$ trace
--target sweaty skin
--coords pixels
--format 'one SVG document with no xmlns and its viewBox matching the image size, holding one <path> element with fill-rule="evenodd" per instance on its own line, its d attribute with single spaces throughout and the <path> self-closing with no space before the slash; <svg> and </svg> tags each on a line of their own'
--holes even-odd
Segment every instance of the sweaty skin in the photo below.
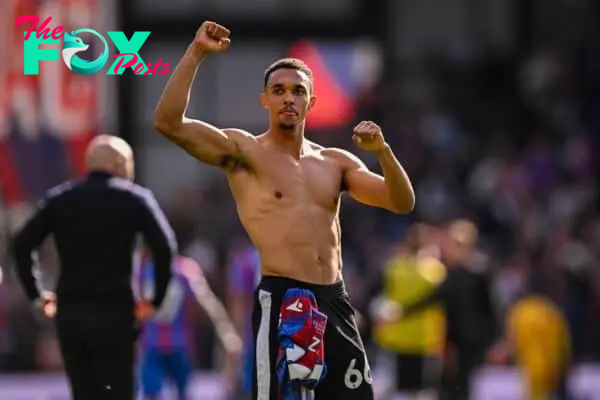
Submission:
<svg viewBox="0 0 600 400">
<path fill-rule="evenodd" d="M 239 168 L 228 172 L 228 180 L 235 199 L 240 220 L 260 253 L 262 273 L 268 275 L 280 275 L 307 282 L 326 284 L 339 280 L 341 268 L 339 210 L 343 171 L 340 159 L 335 150 L 329 150 L 307 141 L 300 159 L 274 149 L 264 135 L 254 138 L 240 136 L 238 142 L 252 169 Z"/>
<path fill-rule="evenodd" d="M 387 209 L 393 212 L 410 212 L 415 202 L 412 187 L 404 171 L 386 144 L 376 151 L 386 178 L 370 172 L 358 158 L 345 150 L 322 147 L 304 138 L 304 122 L 308 111 L 314 104 L 312 82 L 305 72 L 292 68 L 275 70 L 271 75 L 260 101 L 269 114 L 269 130 L 258 137 L 239 129 L 220 129 L 204 122 L 185 118 L 190 89 L 198 68 L 206 53 L 224 51 L 229 45 L 229 30 L 213 23 L 204 23 L 166 85 L 155 114 L 155 126 L 158 131 L 202 162 L 222 168 L 226 173 L 241 221 L 260 254 L 262 274 L 286 277 L 315 284 L 331 284 L 341 279 L 341 238 L 338 212 L 342 190 L 346 188 L 351 196 L 362 203 Z M 377 135 L 363 127 L 358 143 L 368 146 Z"/>
</svg>

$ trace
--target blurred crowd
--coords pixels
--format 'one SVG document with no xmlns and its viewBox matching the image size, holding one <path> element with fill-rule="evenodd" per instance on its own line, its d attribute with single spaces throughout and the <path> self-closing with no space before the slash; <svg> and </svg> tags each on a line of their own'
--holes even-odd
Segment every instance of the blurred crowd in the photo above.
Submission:
<svg viewBox="0 0 600 400">
<path fill-rule="evenodd" d="M 373 346 L 367 309 L 375 294 L 365 282 L 375 283 L 388 262 L 402 248 L 407 232 L 416 223 L 425 223 L 432 231 L 423 244 L 439 246 L 442 256 L 450 250 L 448 224 L 461 217 L 474 223 L 478 232 L 477 251 L 486 256 L 483 267 L 491 277 L 493 306 L 499 321 L 517 298 L 534 287 L 558 305 L 566 317 L 573 339 L 575 361 L 600 361 L 600 253 L 600 205 L 597 188 L 600 165 L 595 156 L 600 142 L 599 31 L 593 31 L 579 49 L 567 51 L 551 44 L 538 45 L 525 56 L 509 59 L 490 55 L 475 62 L 466 63 L 433 53 L 424 55 L 417 65 L 396 65 L 396 72 L 361 93 L 358 119 L 370 119 L 381 122 L 386 137 L 410 175 L 416 190 L 417 207 L 413 215 L 399 216 L 361 206 L 344 196 L 341 212 L 345 282 L 353 302 L 365 317 L 364 340 Z M 207 185 L 185 188 L 164 206 L 179 236 L 183 253 L 199 261 L 217 294 L 227 301 L 229 294 L 232 254 L 249 244 L 235 213 L 235 207 L 224 178 L 219 176 Z M 61 367 L 51 324 L 35 318 L 7 264 L 0 289 L 0 369 L 4 371 L 54 370 Z M 198 314 L 196 323 L 196 366 L 200 369 L 215 369 L 218 363 L 213 332 L 205 315 Z M 310 132 L 310 138 L 320 143 L 349 148 L 350 127 L 334 132 Z M 55 264 L 51 243 L 43 255 L 44 277 L 51 283 Z M 358 154 L 376 170 L 376 161 Z"/>
</svg>

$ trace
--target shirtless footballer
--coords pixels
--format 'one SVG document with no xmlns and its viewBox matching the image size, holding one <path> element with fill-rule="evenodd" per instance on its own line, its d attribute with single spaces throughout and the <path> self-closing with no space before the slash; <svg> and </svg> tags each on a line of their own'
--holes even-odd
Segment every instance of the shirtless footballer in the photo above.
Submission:
<svg viewBox="0 0 600 400">
<path fill-rule="evenodd" d="M 277 400 L 278 382 L 276 372 L 278 313 L 285 292 L 290 288 L 310 289 L 315 294 L 320 311 L 328 317 L 324 340 L 327 374 L 315 390 L 316 398 L 373 399 L 372 380 L 364 348 L 357 329 L 354 313 L 343 284 L 340 241 L 339 208 L 342 191 L 346 191 L 359 202 L 398 213 L 411 213 L 415 202 L 413 188 L 406 173 L 387 144 L 380 128 L 374 122 L 361 122 L 354 129 L 352 139 L 359 148 L 376 154 L 383 172 L 383 177 L 370 171 L 360 159 L 345 150 L 320 146 L 304 138 L 305 117 L 316 102 L 311 71 L 302 61 L 295 59 L 282 59 L 269 66 L 265 73 L 264 91 L 259 98 L 269 117 L 269 129 L 257 136 L 241 129 L 215 127 L 205 122 L 187 118 L 186 113 L 191 87 L 202 60 L 209 54 L 226 51 L 230 45 L 230 30 L 208 20 L 201 25 L 189 47 L 168 81 L 155 112 L 155 126 L 158 131 L 201 162 L 220 168 L 226 173 L 241 221 L 260 254 L 262 279 L 256 292 L 253 316 L 256 359 L 254 371 L 253 400 Z"/>
</svg>

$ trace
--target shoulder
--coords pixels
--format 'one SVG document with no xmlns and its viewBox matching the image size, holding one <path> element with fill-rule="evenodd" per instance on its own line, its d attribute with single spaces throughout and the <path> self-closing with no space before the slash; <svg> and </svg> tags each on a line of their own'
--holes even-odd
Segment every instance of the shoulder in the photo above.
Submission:
<svg viewBox="0 0 600 400">
<path fill-rule="evenodd" d="M 45 208 L 49 203 L 54 201 L 69 193 L 73 190 L 79 186 L 79 182 L 74 180 L 68 181 L 55 186 L 47 190 L 44 196 L 38 203 L 38 208 L 41 209 Z"/>
<path fill-rule="evenodd" d="M 321 153 L 322 155 L 331 160 L 344 169 L 355 169 L 366 168 L 366 167 L 363 161 L 355 155 L 348 151 L 340 148 L 330 147 L 332 148 L 322 148 Z"/>
<path fill-rule="evenodd" d="M 422 277 L 429 282 L 434 284 L 438 284 L 442 282 L 446 277 L 446 268 L 440 260 L 435 257 L 429 256 L 425 256 L 419 260 L 419 271 Z"/>
<path fill-rule="evenodd" d="M 74 189 L 78 186 L 79 182 L 74 180 L 72 181 L 68 181 L 55 186 L 47 190 L 45 194 L 45 198 L 49 200 L 59 197 L 66 194 Z"/>
<path fill-rule="evenodd" d="M 540 314 L 545 307 L 545 303 L 538 298 L 533 296 L 529 296 L 523 299 L 522 299 L 515 304 L 511 309 L 509 314 L 511 319 L 516 323 L 528 321 L 529 319 L 534 317 Z"/>
<path fill-rule="evenodd" d="M 224 128 L 221 130 L 227 134 L 232 136 L 239 137 L 256 137 L 246 130 L 237 128 Z"/>
<path fill-rule="evenodd" d="M 128 180 L 117 177 L 113 177 L 108 180 L 108 185 L 111 189 L 127 193 L 134 199 L 142 202 L 152 204 L 156 203 L 156 200 L 152 191 L 147 188 L 135 183 Z"/>
<path fill-rule="evenodd" d="M 152 196 L 151 190 L 133 182 L 128 180 L 117 177 L 111 177 L 108 181 L 108 186 L 112 189 L 120 191 L 128 192 L 135 196 L 140 197 Z"/>
<path fill-rule="evenodd" d="M 256 143 L 256 136 L 249 132 L 245 130 L 236 128 L 225 128 L 221 130 L 232 140 L 237 144 L 250 143 Z"/>
</svg>

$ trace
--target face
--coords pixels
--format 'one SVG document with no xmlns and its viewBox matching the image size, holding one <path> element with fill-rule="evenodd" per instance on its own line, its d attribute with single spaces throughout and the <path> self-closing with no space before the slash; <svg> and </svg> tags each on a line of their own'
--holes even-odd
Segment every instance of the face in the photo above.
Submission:
<svg viewBox="0 0 600 400">
<path fill-rule="evenodd" d="M 270 122 L 276 124 L 285 130 L 294 130 L 297 125 L 305 120 L 307 112 L 311 109 L 314 104 L 316 99 L 312 93 L 312 86 L 311 81 L 308 75 L 302 71 L 291 69 L 280 69 L 275 71 L 270 75 L 265 92 L 261 94 L 261 102 L 264 108 L 268 110 L 269 114 Z"/>
<path fill-rule="evenodd" d="M 472 253 L 473 249 L 473 245 L 469 243 L 458 240 L 448 235 L 444 243 L 443 250 L 444 255 L 447 260 L 451 263 L 459 263 L 463 262 L 469 258 Z"/>
</svg>

